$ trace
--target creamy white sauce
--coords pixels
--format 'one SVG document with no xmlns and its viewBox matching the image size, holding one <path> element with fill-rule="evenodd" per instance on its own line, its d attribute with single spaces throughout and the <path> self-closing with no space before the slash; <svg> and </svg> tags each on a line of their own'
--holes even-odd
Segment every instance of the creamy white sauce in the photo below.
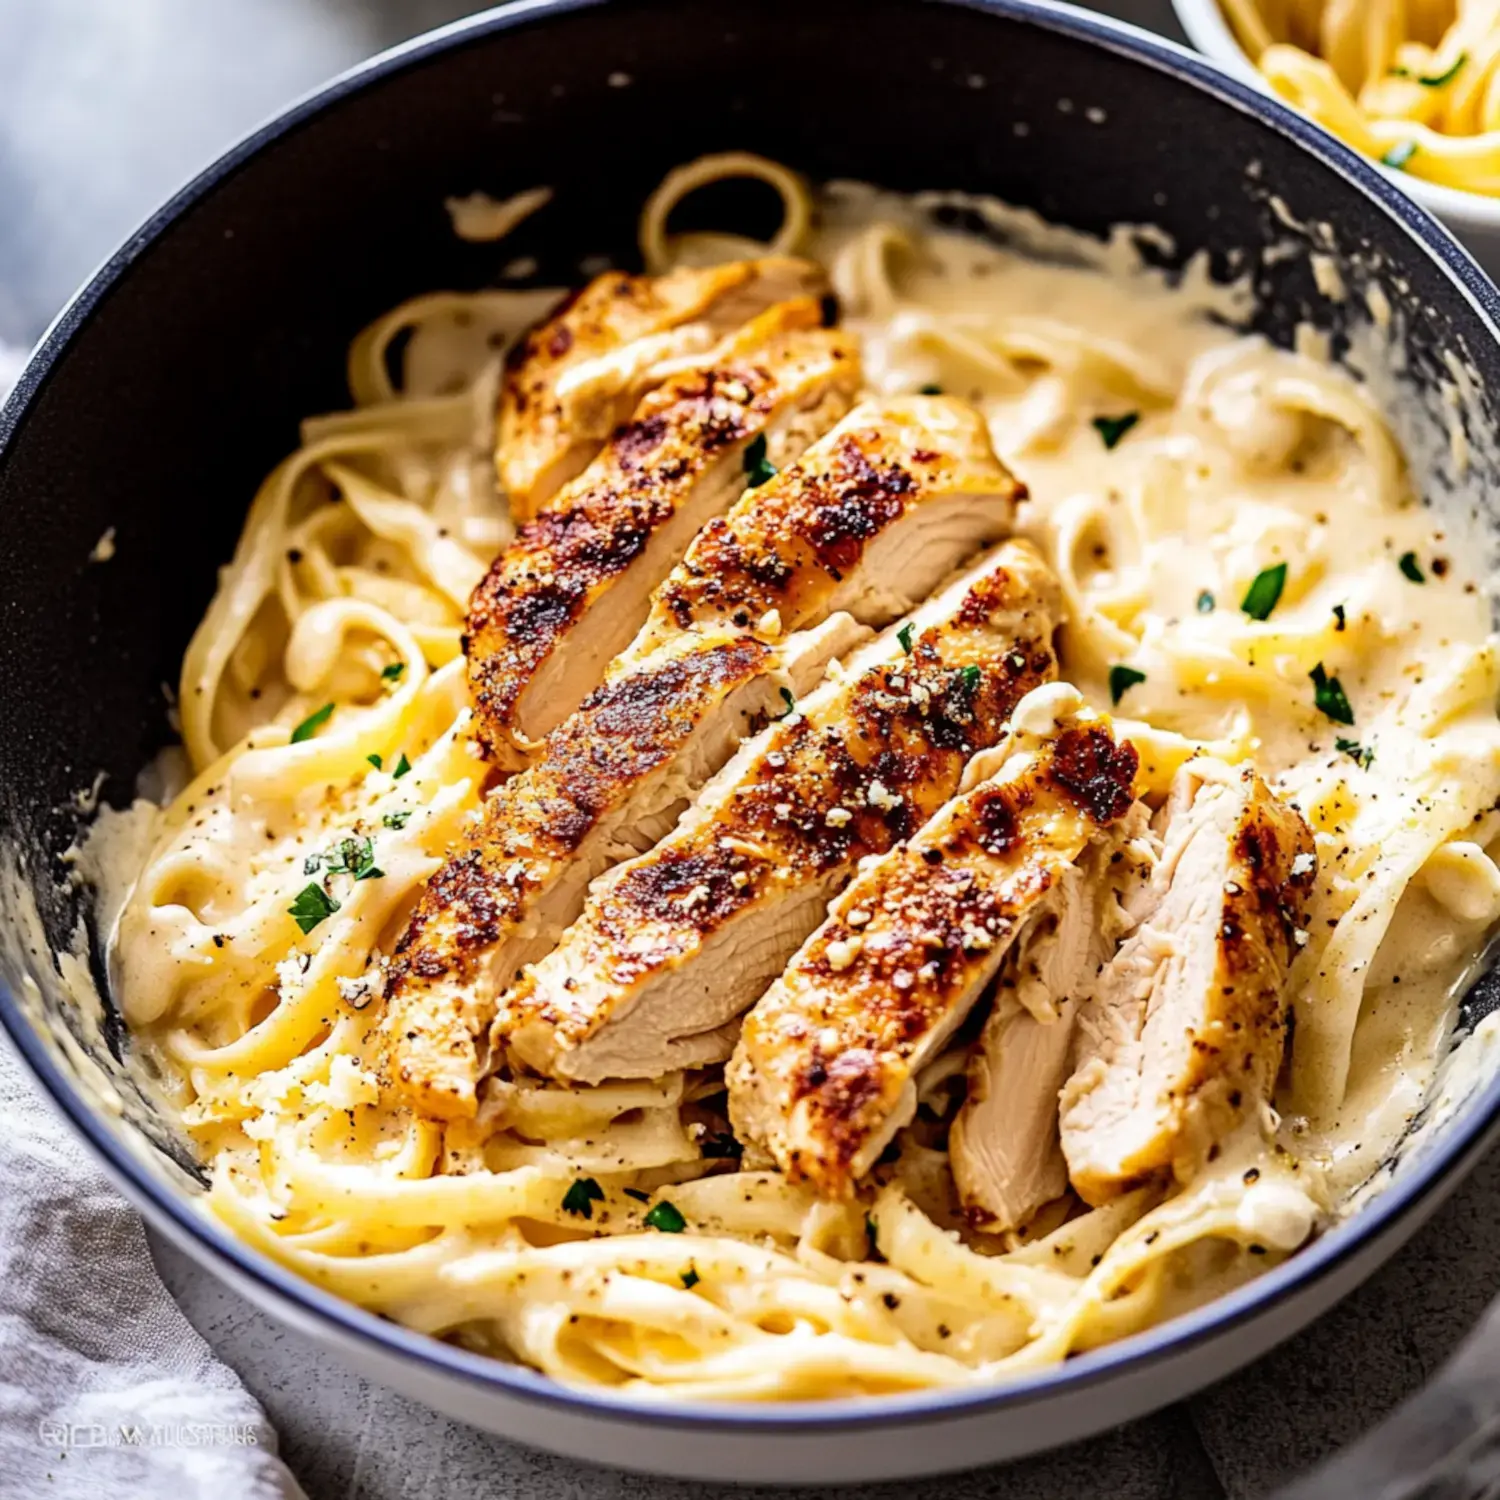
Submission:
<svg viewBox="0 0 1500 1500">
<path fill-rule="evenodd" d="M 1152 800 L 1196 749 L 1255 764 L 1302 810 L 1318 834 L 1319 884 L 1291 991 L 1299 1025 L 1274 1115 L 1227 1146 L 1215 1167 L 1164 1204 L 1097 1210 L 1065 1226 L 1087 1284 L 1027 1282 L 1037 1300 L 1024 1349 L 980 1319 L 962 1337 L 994 1340 L 991 1363 L 954 1360 L 934 1332 L 922 1381 L 1063 1356 L 1102 1318 L 1114 1335 L 1203 1300 L 1303 1242 L 1311 1226 L 1375 1176 L 1429 1099 L 1426 1129 L 1491 1068 L 1495 1028 L 1487 1023 L 1433 1085 L 1460 990 L 1500 909 L 1493 804 L 1500 792 L 1495 653 L 1474 563 L 1486 554 L 1452 507 L 1423 509 L 1373 400 L 1326 364 L 1327 340 L 1306 330 L 1291 355 L 1228 331 L 1249 306 L 1247 286 L 1216 287 L 1198 262 L 1172 287 L 1140 266 L 1139 245 L 1163 246 L 1159 233 L 1124 229 L 1101 245 L 986 201 L 952 195 L 912 200 L 836 183 L 825 201 L 815 252 L 831 267 L 876 393 L 936 386 L 981 406 L 997 450 L 1029 488 L 1019 525 L 1056 564 L 1068 598 L 1063 675 L 1137 743 Z M 292 634 L 261 616 L 243 620 L 223 689 L 251 740 L 189 786 L 170 813 L 102 821 L 76 865 L 95 884 L 140 872 L 144 836 L 157 844 L 119 925 L 120 998 L 142 1050 L 180 1078 L 185 1121 L 217 1172 L 212 1202 L 245 1235 L 347 1295 L 583 1379 L 550 1312 L 591 1311 L 545 1257 L 534 1264 L 549 1290 L 520 1292 L 504 1257 L 530 1244 L 580 1161 L 643 1161 L 709 1221 L 760 1245 L 789 1222 L 818 1244 L 861 1243 L 862 1227 L 774 1182 L 699 1175 L 683 1161 L 677 1099 L 647 1104 L 628 1127 L 605 1116 L 484 1145 L 435 1134 L 384 1099 L 367 1062 L 379 1006 L 341 1007 L 380 966 L 418 888 L 478 805 L 479 776 L 466 741 L 454 587 L 444 594 L 415 524 L 375 537 L 352 530 L 337 553 L 363 614 L 341 596 L 313 604 Z M 487 330 L 512 324 L 518 307 L 489 294 L 478 317 L 445 302 L 411 339 L 412 393 L 451 403 L 379 476 L 410 511 L 439 516 L 476 567 L 499 545 L 482 483 L 487 435 L 462 387 L 494 378 Z M 881 1208 L 882 1270 L 935 1330 L 984 1278 L 1016 1269 L 949 1242 L 911 1206 Z M 288 1205 L 342 1203 L 348 1244 L 401 1261 L 424 1253 L 416 1224 L 447 1229 L 445 1273 L 400 1296 L 281 1237 Z M 308 862 L 346 837 L 372 837 L 383 878 L 337 888 L 343 904 L 305 944 L 284 920 Z M 1152 1261 L 1157 1237 L 1181 1247 L 1155 1304 L 1128 1318 L 1092 1310 L 1095 1285 Z M 1327 228 L 1301 225 L 1282 219 L 1315 247 L 1314 278 L 1330 300 L 1362 299 L 1381 338 L 1394 337 L 1390 301 L 1344 272 Z M 399 1216 L 426 1184 L 479 1193 L 503 1181 L 517 1215 Z M 287 754 L 287 729 L 326 697 L 338 707 L 307 768 Z M 1441 438 L 1462 473 L 1459 438 L 1474 386 L 1457 361 Z M 1240 606 L 1257 575 L 1285 564 L 1284 588 L 1267 620 L 1251 621 Z M 925 213 L 943 205 L 975 214 L 1006 246 L 933 228 Z M 1310 672 L 1325 664 L 1349 698 L 1353 726 L 1320 712 Z M 278 1023 L 242 1065 L 216 1062 L 268 1015 Z M 911 1147 L 903 1180 L 942 1185 L 947 1167 Z M 475 1328 L 466 1285 L 492 1286 L 497 1327 Z M 707 1236 L 695 1242 L 695 1276 L 731 1251 Z M 364 1186 L 342 1199 L 326 1184 L 352 1163 Z M 788 1306 L 826 1287 L 804 1264 L 797 1281 Z M 377 677 L 392 655 L 410 663 L 393 693 Z M 396 747 L 412 752 L 410 781 L 391 774 Z M 1111 670 L 1139 673 L 1112 703 Z M 471 233 L 494 205 L 459 209 Z M 888 1389 L 866 1370 L 849 1389 Z M 512 1175 L 545 1168 L 541 1187 Z M 443 1161 L 468 1180 L 431 1175 Z M 309 440 L 345 426 L 309 424 Z"/>
<path fill-rule="evenodd" d="M 1084 598 L 1097 602 L 1104 630 L 1064 644 L 1064 672 L 1100 707 L 1110 706 L 1106 670 L 1121 660 L 1146 672 L 1115 712 L 1204 742 L 1230 742 L 1311 811 L 1321 809 L 1319 861 L 1332 870 L 1349 836 L 1376 842 L 1400 822 L 1399 791 L 1430 759 L 1407 723 L 1414 686 L 1476 660 L 1488 672 L 1489 605 L 1472 564 L 1488 552 L 1464 517 L 1420 506 L 1374 410 L 1350 387 L 1324 416 L 1303 381 L 1332 381 L 1323 340 L 1305 339 L 1300 360 L 1231 337 L 1208 320 L 1244 312 L 1243 289 L 1212 286 L 1192 267 L 1176 290 L 1140 274 L 1130 233 L 1103 247 L 1068 238 L 1061 250 L 1076 266 L 1021 259 L 961 235 L 926 234 L 916 255 L 889 237 L 881 253 L 899 301 L 852 320 L 864 335 L 870 383 L 887 391 L 933 382 L 984 407 L 997 449 L 1030 489 L 1021 524 L 1051 555 L 1078 510 L 1103 517 L 1080 569 Z M 1360 1006 L 1347 1094 L 1310 1124 L 1288 1088 L 1283 1143 L 1326 1168 L 1331 1196 L 1341 1199 L 1380 1166 L 1420 1111 L 1485 934 L 1500 912 L 1481 895 L 1498 873 L 1484 851 L 1471 845 L 1473 865 L 1438 902 L 1420 882 L 1401 899 Z M 1119 355 L 1095 378 L 1049 367 L 1012 381 L 930 331 L 933 314 L 978 342 L 1048 342 L 1051 322 Z M 1331 659 L 1353 631 L 1367 644 L 1339 675 L 1355 711 L 1356 726 L 1338 726 L 1313 709 L 1306 641 Z M 827 238 L 843 245 L 870 221 L 912 224 L 910 204 L 855 187 L 839 190 Z M 1497 778 L 1494 698 L 1482 693 L 1461 712 L 1474 777 L 1487 786 Z M 1257 631 L 1237 608 L 1257 572 L 1284 562 L 1289 572 L 1272 620 Z M 995 230 L 1055 257 L 1055 231 L 990 204 L 981 209 Z M 1349 295 L 1333 254 L 1289 240 L 1289 253 L 1309 253 L 1320 292 L 1337 302 Z M 1088 418 L 1131 411 L 1141 417 L 1109 452 Z M 1453 411 L 1472 410 L 1473 377 L 1453 356 Z M 1390 333 L 1390 302 L 1375 281 L 1364 292 L 1378 334 Z M 1363 773 L 1335 746 L 1342 739 L 1377 745 L 1375 762 Z M 1283 222 L 1325 247 L 1334 241 L 1329 227 L 1300 225 L 1283 207 Z M 1415 585 L 1399 566 L 1410 551 L 1425 580 Z M 1378 339 L 1366 336 L 1361 357 L 1376 360 Z M 1358 790 L 1340 792 L 1336 781 L 1347 772 Z M 1109 515 L 1132 516 L 1116 533 Z"/>
</svg>

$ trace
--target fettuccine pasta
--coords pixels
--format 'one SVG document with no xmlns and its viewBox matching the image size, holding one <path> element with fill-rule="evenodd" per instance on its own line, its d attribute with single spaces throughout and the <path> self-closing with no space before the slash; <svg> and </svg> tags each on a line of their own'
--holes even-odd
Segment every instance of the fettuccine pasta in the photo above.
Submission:
<svg viewBox="0 0 1500 1500">
<path fill-rule="evenodd" d="M 1446 187 L 1487 195 L 1500 194 L 1500 7 L 1492 0 L 1222 0 L 1223 8 L 1240 43 L 1278 94 L 1357 150 L 1385 164 Z"/>
<path fill-rule="evenodd" d="M 1036 260 L 938 226 L 926 201 L 836 183 L 817 198 L 786 168 L 734 156 L 674 172 L 642 217 L 642 251 L 650 269 L 747 253 L 742 238 L 669 233 L 675 203 L 701 183 L 748 171 L 785 197 L 776 246 L 826 264 L 877 394 L 938 386 L 981 407 L 998 451 L 1031 490 L 1020 523 L 1054 567 L 1067 602 L 1061 669 L 1139 748 L 1143 786 L 1154 800 L 1194 754 L 1258 766 L 1315 830 L 1320 873 L 1291 987 L 1296 1029 L 1275 1117 L 1230 1143 L 1198 1178 L 1179 1187 L 1143 1186 L 1093 1210 L 1068 1196 L 1019 1233 L 979 1233 L 956 1210 L 943 1126 L 964 1079 L 956 1047 L 923 1075 L 918 1115 L 856 1200 L 829 1203 L 747 1157 L 725 1128 L 721 1068 L 579 1088 L 519 1075 L 489 1079 L 477 1118 L 445 1124 L 413 1113 L 391 1094 L 375 1063 L 385 967 L 419 890 L 481 806 L 488 774 L 474 738 L 460 645 L 467 596 L 512 529 L 489 449 L 499 361 L 562 291 L 439 293 L 411 300 L 360 334 L 349 357 L 350 411 L 308 420 L 300 447 L 266 479 L 183 664 L 179 708 L 190 779 L 154 819 L 154 844 L 118 924 L 112 959 L 136 1045 L 156 1061 L 212 1180 L 207 1206 L 248 1242 L 320 1286 L 417 1329 L 583 1384 L 691 1399 L 807 1399 L 989 1382 L 1131 1334 L 1210 1298 L 1292 1253 L 1370 1173 L 1419 1107 L 1463 981 L 1499 912 L 1500 660 L 1462 542 L 1421 504 L 1379 410 L 1345 374 L 1202 317 L 1207 299 L 1138 271 Z M 1488 68 L 1475 6 L 1456 42 L 1394 42 L 1350 84 L 1395 89 L 1386 66 Z M 1461 93 L 1474 126 L 1488 121 L 1463 70 L 1439 93 L 1402 83 L 1410 119 Z M 1262 619 L 1241 607 L 1255 579 L 1285 565 L 1279 600 Z M 1290 11 L 1243 3 L 1241 21 L 1297 36 Z M 1329 715 L 1328 681 L 1347 698 L 1349 723 Z"/>
</svg>

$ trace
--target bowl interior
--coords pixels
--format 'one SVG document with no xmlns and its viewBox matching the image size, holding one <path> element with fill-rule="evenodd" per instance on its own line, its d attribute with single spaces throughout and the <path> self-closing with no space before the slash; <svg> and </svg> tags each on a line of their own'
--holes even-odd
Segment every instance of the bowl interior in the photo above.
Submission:
<svg viewBox="0 0 1500 1500">
<path fill-rule="evenodd" d="M 1284 345 L 1306 324 L 1358 361 L 1369 331 L 1368 289 L 1379 284 L 1394 311 L 1378 388 L 1433 503 L 1470 511 L 1494 538 L 1500 360 L 1483 283 L 1446 239 L 1375 174 L 1273 106 L 1253 106 L 1199 65 L 1100 23 L 1017 4 L 912 3 L 908 0 L 755 0 L 727 10 L 706 0 L 513 6 L 337 86 L 239 148 L 146 226 L 63 317 L 0 420 L 0 1013 L 75 1116 L 110 1089 L 116 1106 L 91 1128 L 130 1141 L 140 1182 L 193 1169 L 132 1067 L 126 1036 L 108 1001 L 92 899 L 62 861 L 81 820 L 76 794 L 102 776 L 102 797 L 123 805 L 144 765 L 169 738 L 167 689 L 260 477 L 293 446 L 300 417 L 344 404 L 343 356 L 351 336 L 374 315 L 422 290 L 486 286 L 511 256 L 535 255 L 538 282 L 578 281 L 585 256 L 633 264 L 636 210 L 665 169 L 703 151 L 744 148 L 786 160 L 817 178 L 858 177 L 897 189 L 946 188 L 992 194 L 1094 236 L 1122 223 L 1154 225 L 1144 252 L 1169 269 L 1206 254 L 1218 275 L 1251 277 L 1259 297 L 1251 326 Z M 556 187 L 556 200 L 500 251 L 454 238 L 442 199 L 479 188 L 500 197 L 540 184 Z M 1346 296 L 1324 297 L 1308 249 L 1337 260 Z M 1496 1003 L 1487 979 L 1466 1002 L 1469 1021 Z M 90 564 L 90 550 L 113 527 L 114 559 Z M 103 998 L 97 1011 L 77 1001 L 90 976 Z M 1457 463 L 1453 424 L 1467 430 L 1468 465 Z M 754 220 L 759 201 L 719 205 Z"/>
</svg>

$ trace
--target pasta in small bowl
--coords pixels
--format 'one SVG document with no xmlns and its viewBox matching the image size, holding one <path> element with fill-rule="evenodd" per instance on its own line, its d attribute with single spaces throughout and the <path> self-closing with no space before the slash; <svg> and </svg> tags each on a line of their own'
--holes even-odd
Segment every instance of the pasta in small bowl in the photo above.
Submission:
<svg viewBox="0 0 1500 1500">
<path fill-rule="evenodd" d="M 1407 5 L 1385 0 L 1173 0 L 1178 19 L 1194 45 L 1226 70 L 1281 98 L 1355 150 L 1378 163 L 1400 187 L 1442 221 L 1493 276 L 1500 268 L 1500 7 L 1491 0 L 1417 0 Z"/>
</svg>

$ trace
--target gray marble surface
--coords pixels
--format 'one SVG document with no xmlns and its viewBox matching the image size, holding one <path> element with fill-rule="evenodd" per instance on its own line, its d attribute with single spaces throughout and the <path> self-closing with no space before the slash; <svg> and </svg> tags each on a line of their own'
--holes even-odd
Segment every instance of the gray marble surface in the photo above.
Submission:
<svg viewBox="0 0 1500 1500">
<path fill-rule="evenodd" d="M 31 342 L 77 283 L 164 196 L 241 132 L 320 79 L 385 45 L 473 8 L 453 0 L 0 0 L 0 341 Z M 1110 1496 L 1125 1500 L 1204 1500 L 1261 1496 L 1364 1430 L 1424 1381 L 1500 1288 L 1492 1228 L 1500 1219 L 1500 1158 L 1491 1158 L 1385 1270 L 1306 1333 L 1244 1372 L 1182 1405 L 1070 1449 L 1009 1467 L 898 1487 L 907 1500 Z M 243 1303 L 169 1247 L 156 1245 L 161 1273 L 195 1324 L 262 1401 L 282 1434 L 283 1451 L 313 1500 L 430 1500 L 490 1496 L 569 1500 L 709 1494 L 710 1488 L 625 1476 L 530 1451 L 460 1426 L 347 1372 L 332 1358 Z M 1166 0 L 1115 0 L 1107 8 L 1149 24 L 1171 25 Z"/>
</svg>

